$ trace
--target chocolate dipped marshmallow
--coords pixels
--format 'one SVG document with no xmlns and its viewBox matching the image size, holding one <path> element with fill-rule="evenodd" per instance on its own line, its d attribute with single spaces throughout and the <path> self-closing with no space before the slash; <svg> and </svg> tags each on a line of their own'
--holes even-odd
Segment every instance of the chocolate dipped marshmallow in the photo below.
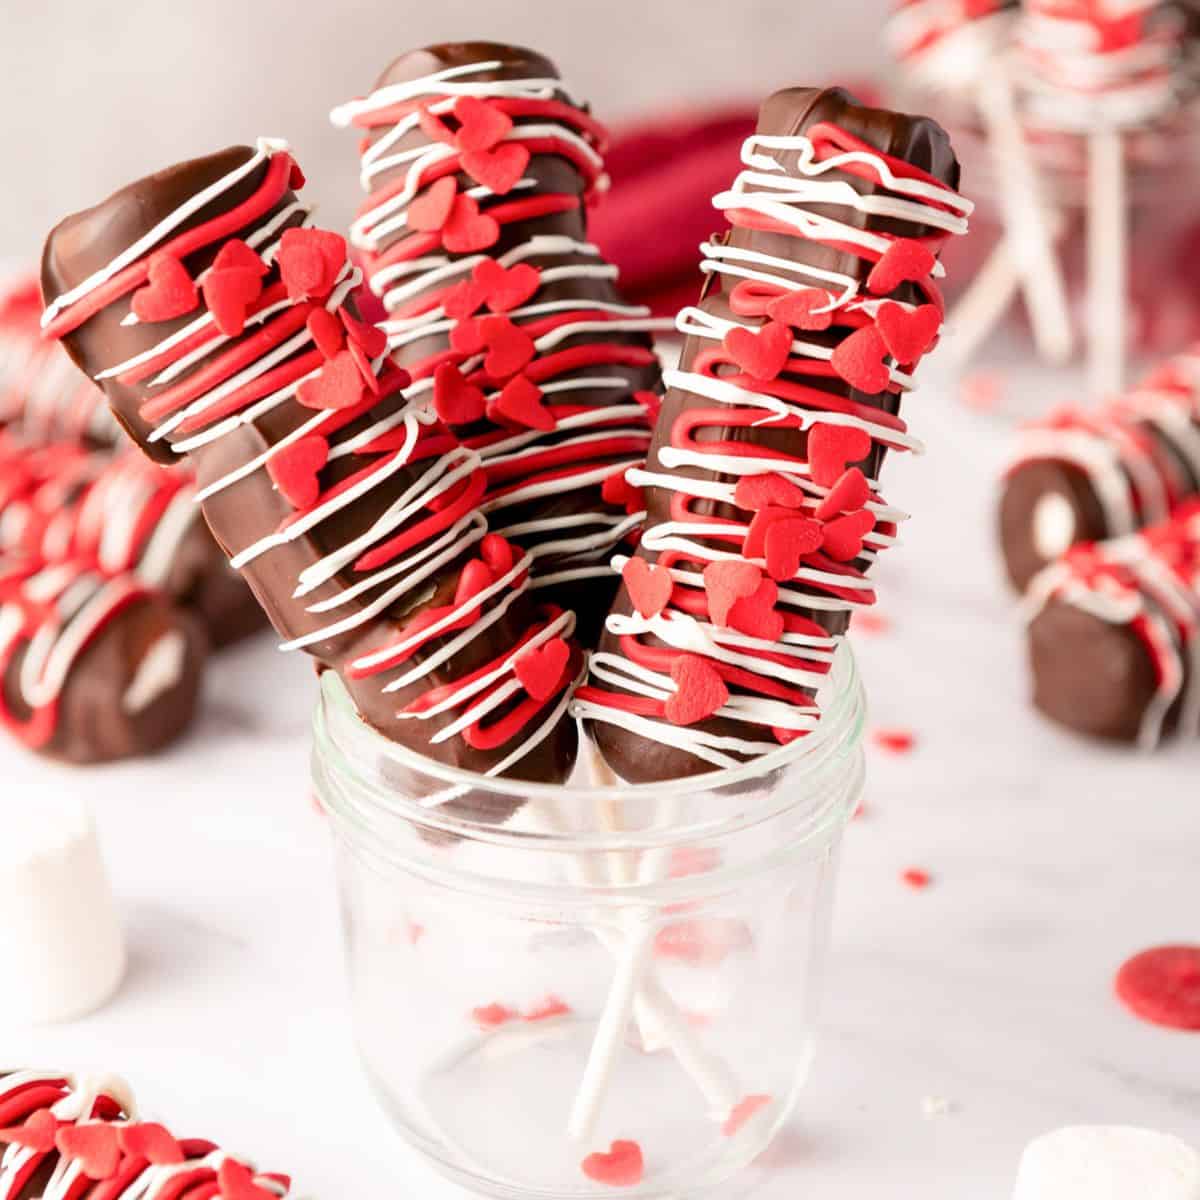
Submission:
<svg viewBox="0 0 1200 1200">
<path fill-rule="evenodd" d="M 624 584 L 574 711 L 589 722 L 604 759 L 626 781 L 653 781 L 728 767 L 769 752 L 814 728 L 819 717 L 813 699 L 853 614 L 875 600 L 867 571 L 877 552 L 892 544 L 901 514 L 879 496 L 878 475 L 886 451 L 920 448 L 898 411 L 916 365 L 937 341 L 943 318 L 938 251 L 947 237 L 965 232 L 971 204 L 957 193 L 959 167 L 944 132 L 930 120 L 863 107 L 843 90 L 789 89 L 766 100 L 733 187 L 713 200 L 730 222 L 731 233 L 704 246 L 705 285 L 699 304 L 680 313 L 677 326 L 687 337 L 679 369 L 671 373 L 646 468 L 628 472 L 629 481 L 648 490 L 648 519 L 636 556 L 615 560 Z"/>
<path fill-rule="evenodd" d="M 537 780 L 562 780 L 574 760 L 576 733 L 566 714 L 568 690 L 581 666 L 570 613 L 530 593 L 531 555 L 492 532 L 479 508 L 487 483 L 477 453 L 459 443 L 420 397 L 407 396 L 408 374 L 388 359 L 385 335 L 358 317 L 350 297 L 362 279 L 340 235 L 308 226 L 306 205 L 295 196 L 304 178 L 283 142 L 263 139 L 172 167 L 127 186 L 99 205 L 62 221 L 50 234 L 43 257 L 44 334 L 62 339 L 76 362 L 105 390 L 119 422 L 148 453 L 164 463 L 186 454 L 196 471 L 199 501 L 215 537 L 242 573 L 290 650 L 303 649 L 341 676 L 363 719 L 391 739 L 455 766 Z"/>
<path fill-rule="evenodd" d="M 1166 520 L 1175 506 L 1200 489 L 1200 351 L 1193 350 L 1166 361 L 1135 389 L 1097 410 L 1065 405 L 1023 429 L 1005 474 L 999 510 L 999 536 L 1008 576 L 1016 589 L 1024 590 L 1036 574 L 1077 543 L 1122 537 Z"/>
<path fill-rule="evenodd" d="M 291 1194 L 288 1176 L 258 1171 L 251 1163 L 207 1140 L 177 1138 L 163 1125 L 141 1119 L 130 1087 L 118 1077 L 35 1070 L 0 1071 L 0 1194 L 7 1200 L 39 1200 L 44 1197 L 69 1197 L 73 1200 L 129 1200 L 149 1196 L 167 1200 L 204 1197 L 208 1200 L 277 1200 Z"/>
<path fill-rule="evenodd" d="M 1082 734 L 1153 748 L 1169 732 L 1190 740 L 1200 735 L 1200 501 L 1191 501 L 1165 523 L 1126 537 L 1076 546 L 1034 578 L 1026 597 L 1029 651 L 1036 708 L 1055 721 Z"/>
<path fill-rule="evenodd" d="M 541 597 L 576 611 L 593 644 L 618 584 L 608 564 L 615 546 L 632 541 L 644 515 L 640 493 L 625 482 L 625 469 L 643 461 L 650 439 L 648 414 L 657 408 L 660 373 L 646 331 L 654 326 L 647 308 L 626 304 L 617 290 L 617 272 L 587 240 L 586 206 L 607 182 L 603 169 L 604 129 L 566 89 L 552 63 L 532 50 L 491 43 L 454 43 L 407 53 L 387 67 L 368 96 L 335 109 L 334 122 L 361 128 L 361 182 L 368 196 L 350 230 L 371 287 L 385 309 L 389 348 L 414 379 L 410 396 L 423 399 L 483 461 L 488 486 L 481 507 L 495 532 L 531 552 L 533 587 Z"/>
<path fill-rule="evenodd" d="M 116 457 L 68 443 L 32 451 L 0 432 L 0 724 L 30 748 L 65 761 L 90 764 L 143 755 L 164 748 L 185 730 L 194 716 L 209 642 L 199 612 L 188 609 L 187 599 L 211 589 L 207 576 L 226 569 L 196 514 L 187 476 L 155 467 L 130 451 Z"/>
</svg>

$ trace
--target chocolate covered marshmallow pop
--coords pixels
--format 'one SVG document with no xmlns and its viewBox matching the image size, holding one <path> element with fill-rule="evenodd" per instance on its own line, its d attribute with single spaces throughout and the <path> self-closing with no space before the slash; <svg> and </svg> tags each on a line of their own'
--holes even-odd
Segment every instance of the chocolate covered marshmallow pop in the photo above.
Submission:
<svg viewBox="0 0 1200 1200">
<path fill-rule="evenodd" d="M 7 1200 L 39 1200 L 55 1196 L 77 1200 L 138 1200 L 143 1197 L 172 1200 L 278 1200 L 291 1194 L 291 1182 L 285 1175 L 259 1173 L 252 1164 L 204 1139 L 177 1139 L 165 1126 L 140 1119 L 129 1085 L 114 1076 L 80 1076 L 54 1071 L 25 1070 L 0 1072 L 0 1194 Z"/>
<path fill-rule="evenodd" d="M 1050 209 L 1020 123 L 1013 85 L 1012 52 L 1014 25 L 1019 15 L 1019 0 L 895 0 L 886 31 L 889 44 L 906 75 L 923 90 L 967 105 L 968 118 L 981 124 L 992 160 L 993 186 L 1000 200 L 1004 223 L 1004 237 L 952 315 L 956 357 L 965 362 L 1000 321 L 1018 289 L 1023 293 L 1037 347 L 1045 360 L 1061 364 L 1072 355 L 1073 333 L 1056 241 L 1062 218 Z"/>
<path fill-rule="evenodd" d="M 573 615 L 529 593 L 530 555 L 492 533 L 478 509 L 487 484 L 477 454 L 456 440 L 421 399 L 407 397 L 408 374 L 388 360 L 384 334 L 359 319 L 349 298 L 361 279 L 341 235 L 308 227 L 306 206 L 295 196 L 304 179 L 283 142 L 265 139 L 162 170 L 59 224 L 48 238 L 43 260 L 44 334 L 62 339 L 76 362 L 103 387 L 120 422 L 138 443 L 161 462 L 187 455 L 196 469 L 199 499 L 211 530 L 251 587 L 289 649 L 303 649 L 340 675 L 364 719 L 390 738 L 459 767 L 544 781 L 565 778 L 575 754 L 575 731 L 566 716 L 567 691 L 582 662 L 571 640 Z"/>
<path fill-rule="evenodd" d="M 188 726 L 194 714 L 207 647 L 205 602 L 230 616 L 224 604 L 227 568 L 200 522 L 192 501 L 194 490 L 184 473 L 163 471 L 130 451 L 116 457 L 69 444 L 33 450 L 0 433 L 0 723 L 30 748 L 73 763 L 94 763 L 150 753 L 170 743 Z"/>
<path fill-rule="evenodd" d="M 877 478 L 886 451 L 919 449 L 898 411 L 916 365 L 937 341 L 943 318 L 937 252 L 947 237 L 965 232 L 971 204 L 957 193 L 958 165 L 943 131 L 932 121 L 863 107 L 842 90 L 791 89 L 769 98 L 743 151 L 744 171 L 714 202 L 732 224 L 730 235 L 704 246 L 706 285 L 699 305 L 681 312 L 677 325 L 687 337 L 679 370 L 666 374 L 668 386 L 645 471 L 629 471 L 630 482 L 647 487 L 649 517 L 636 557 L 615 560 L 625 582 L 574 710 L 591 724 L 600 751 L 617 774 L 628 781 L 667 779 L 733 765 L 767 753 L 814 728 L 819 715 L 812 699 L 854 612 L 874 602 L 867 570 L 876 553 L 893 543 L 898 513 L 879 496 Z"/>
<path fill-rule="evenodd" d="M 1088 314 L 1090 387 L 1097 396 L 1114 393 L 1124 387 L 1128 334 L 1129 225 L 1127 143 L 1129 133 L 1163 124 L 1179 112 L 1185 97 L 1194 93 L 1195 81 L 1188 58 L 1189 20 L 1174 0 L 1022 0 L 1023 19 L 1019 27 L 1019 40 L 1025 63 L 1026 112 L 1034 131 L 1087 138 Z"/>
<path fill-rule="evenodd" d="M 1193 740 L 1200 734 L 1200 501 L 1191 501 L 1168 522 L 1128 537 L 1074 547 L 1034 579 L 1026 597 L 1029 649 L 1036 707 L 1055 721 L 1081 733 L 1153 748 L 1168 732 Z"/>
<path fill-rule="evenodd" d="M 422 398 L 483 461 L 488 485 L 481 507 L 496 532 L 531 551 L 533 584 L 539 595 L 579 612 L 582 627 L 598 631 L 617 585 L 608 563 L 614 548 L 634 534 L 643 517 L 640 493 L 624 481 L 625 469 L 643 461 L 650 440 L 648 412 L 657 408 L 658 366 L 645 331 L 656 325 L 645 308 L 626 304 L 616 289 L 617 272 L 587 240 L 585 206 L 607 182 L 603 172 L 604 129 L 565 89 L 553 64 L 532 50 L 475 41 L 435 46 L 404 55 L 386 69 L 369 95 L 335 109 L 333 121 L 362 128 L 361 180 L 368 197 L 350 230 L 372 290 L 388 312 L 383 327 L 394 357 L 414 378 L 409 396 Z"/>
<path fill-rule="evenodd" d="M 1190 351 L 1166 361 L 1133 390 L 1095 411 L 1075 405 L 1062 407 L 1022 430 L 1005 475 L 999 511 L 1000 540 L 1009 579 L 1021 591 L 1037 573 L 1076 543 L 1117 538 L 1166 520 L 1173 508 L 1200 490 L 1200 352 Z"/>
</svg>

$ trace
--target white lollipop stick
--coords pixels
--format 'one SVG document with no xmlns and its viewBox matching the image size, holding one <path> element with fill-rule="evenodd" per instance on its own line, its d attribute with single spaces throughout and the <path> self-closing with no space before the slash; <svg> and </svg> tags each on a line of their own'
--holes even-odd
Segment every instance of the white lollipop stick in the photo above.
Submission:
<svg viewBox="0 0 1200 1200">
<path fill-rule="evenodd" d="M 648 1022 L 699 1088 L 713 1114 L 727 1116 L 744 1094 L 727 1064 L 707 1051 L 688 1022 L 661 987 L 650 968 L 649 957 L 653 945 L 652 912 L 627 931 L 624 939 L 617 935 L 605 939 L 612 949 L 612 941 L 623 947 L 568 1122 L 568 1134 L 577 1141 L 587 1142 L 593 1134 L 632 1015 L 637 1011 L 643 1024 Z M 642 884 L 662 880 L 668 868 L 669 854 L 660 850 L 646 854 L 637 878 Z M 658 822 L 666 827 L 678 818 L 678 799 L 663 802 Z"/>
<path fill-rule="evenodd" d="M 1045 360 L 1061 365 L 1070 359 L 1074 341 L 1066 290 L 1055 244 L 1054 222 L 1049 218 L 1042 185 L 1032 161 L 1017 113 L 1008 63 L 1003 57 L 985 69 L 975 95 L 995 159 L 1004 215 L 1006 251 L 1022 287 L 1038 349 Z"/>
<path fill-rule="evenodd" d="M 1117 393 L 1122 389 L 1125 371 L 1127 332 L 1126 316 L 1128 261 L 1128 236 L 1123 134 L 1118 130 L 1106 129 L 1089 135 L 1088 201 L 1089 381 L 1092 393 L 1098 397 Z"/>
<path fill-rule="evenodd" d="M 634 1014 L 643 1028 L 653 1031 L 656 1041 L 670 1051 L 700 1091 L 712 1112 L 726 1116 L 744 1095 L 735 1076 L 723 1059 L 709 1052 L 682 1012 L 645 966 L 653 940 L 647 924 L 640 922 L 626 934 L 614 929 L 600 929 L 596 936 L 619 963 L 589 1055 L 589 1061 L 567 1124 L 572 1137 L 584 1142 L 589 1138 L 601 1110 L 630 1017 Z M 604 886 L 611 883 L 602 864 L 580 854 L 569 860 L 575 877 L 591 886 Z M 527 810 L 545 826 L 561 833 L 570 827 L 550 802 L 540 802 Z M 646 883 L 664 876 L 669 855 L 664 852 L 649 853 L 639 879 Z"/>
</svg>

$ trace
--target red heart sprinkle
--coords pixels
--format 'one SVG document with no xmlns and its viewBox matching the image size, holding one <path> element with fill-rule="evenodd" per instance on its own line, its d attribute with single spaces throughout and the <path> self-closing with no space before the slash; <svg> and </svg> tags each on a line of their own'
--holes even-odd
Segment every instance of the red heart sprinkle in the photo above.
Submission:
<svg viewBox="0 0 1200 1200">
<path fill-rule="evenodd" d="M 495 313 L 503 313 L 519 307 L 534 295 L 540 286 L 541 271 L 529 264 L 519 263 L 505 270 L 495 259 L 487 258 L 476 265 L 472 273 L 473 281 L 482 289 L 488 308 Z"/>
<path fill-rule="evenodd" d="M 354 406 L 362 399 L 363 381 L 359 368 L 349 351 L 343 350 L 326 362 L 318 375 L 300 384 L 297 390 L 297 400 L 305 407 L 324 410 L 340 410 Z"/>
<path fill-rule="evenodd" d="M 449 339 L 450 347 L 456 353 L 463 356 L 470 356 L 478 353 L 484 349 L 481 318 L 469 318 L 458 322 L 450 331 Z"/>
<path fill-rule="evenodd" d="M 458 195 L 457 185 L 453 176 L 446 176 L 437 180 L 409 203 L 407 211 L 407 228 L 422 232 L 441 232 L 445 227 L 453 209 Z"/>
<path fill-rule="evenodd" d="M 320 434 L 313 433 L 283 447 L 267 460 L 267 471 L 282 496 L 297 510 L 306 509 L 315 502 L 320 493 L 318 474 L 328 461 L 329 444 Z"/>
<path fill-rule="evenodd" d="M 777 521 L 797 516 L 795 510 L 766 505 L 755 513 L 754 517 L 751 521 L 742 545 L 742 552 L 745 557 L 753 559 L 765 557 L 766 534 L 771 525 Z"/>
<path fill-rule="evenodd" d="M 909 239 L 898 239 L 892 242 L 885 253 L 873 268 L 867 280 L 867 287 L 874 295 L 887 295 L 906 282 L 919 282 L 929 278 L 936 264 L 936 260 L 932 252 L 919 242 Z"/>
<path fill-rule="evenodd" d="M 211 269 L 218 270 L 238 268 L 252 270 L 261 278 L 269 273 L 270 268 L 250 245 L 238 238 L 231 238 L 222 245 L 213 261 Z"/>
<path fill-rule="evenodd" d="M 306 178 L 300 166 L 289 155 L 289 168 L 288 185 L 289 189 L 296 191 L 300 190 L 306 185 Z"/>
<path fill-rule="evenodd" d="M 772 1101 L 772 1097 L 768 1095 L 749 1095 L 740 1100 L 731 1111 L 721 1130 L 723 1136 L 728 1137 L 736 1136 L 747 1123 L 758 1113 L 769 1106 Z"/>
<path fill-rule="evenodd" d="M 669 604 L 674 584 L 668 568 L 652 565 L 640 557 L 630 557 L 622 569 L 622 578 L 634 608 L 644 618 L 649 619 L 659 614 Z"/>
<path fill-rule="evenodd" d="M 614 1140 L 607 1153 L 591 1153 L 582 1160 L 581 1169 L 586 1176 L 596 1182 L 611 1187 L 631 1187 L 641 1182 L 644 1175 L 644 1161 L 642 1151 L 638 1143 L 630 1140 Z"/>
<path fill-rule="evenodd" d="M 443 364 L 436 369 L 434 379 L 434 409 L 440 419 L 449 425 L 463 425 L 479 420 L 485 413 L 485 399 L 483 391 L 468 382 L 458 367 L 452 364 Z"/>
<path fill-rule="evenodd" d="M 487 299 L 487 290 L 479 284 L 472 272 L 472 276 L 447 290 L 443 295 L 441 302 L 443 310 L 447 317 L 459 322 L 466 321 L 482 308 Z"/>
<path fill-rule="evenodd" d="M 777 642 L 784 632 L 784 617 L 774 608 L 778 598 L 778 588 L 774 581 L 764 577 L 753 595 L 737 601 L 730 611 L 728 618 L 729 627 L 750 636 L 769 642 Z"/>
<path fill-rule="evenodd" d="M 117 1131 L 118 1143 L 125 1154 L 136 1159 L 143 1159 L 152 1165 L 161 1166 L 178 1165 L 186 1160 L 181 1144 L 161 1125 L 152 1122 L 119 1126 Z"/>
<path fill-rule="evenodd" d="M 556 428 L 557 422 L 552 412 L 542 404 L 542 391 L 523 375 L 518 375 L 507 383 L 496 398 L 488 402 L 486 410 L 488 418 L 497 423 L 504 422 L 549 433 Z"/>
<path fill-rule="evenodd" d="M 779 321 L 772 320 L 761 327 L 757 333 L 740 326 L 731 329 L 723 338 L 723 346 L 730 357 L 739 367 L 756 380 L 767 381 L 775 379 L 783 369 L 788 359 L 793 338 L 791 327 Z"/>
<path fill-rule="evenodd" d="M 484 364 L 485 371 L 494 379 L 504 379 L 519 371 L 531 361 L 537 351 L 531 337 L 505 316 L 489 316 L 479 319 L 479 333 L 482 344 L 488 351 Z"/>
<path fill-rule="evenodd" d="M 769 575 L 777 581 L 786 581 L 794 578 L 803 558 L 817 551 L 822 546 L 822 527 L 820 522 L 804 517 L 795 516 L 772 522 L 765 532 L 765 558 Z"/>
<path fill-rule="evenodd" d="M 218 330 L 226 336 L 235 337 L 243 333 L 248 308 L 261 296 L 262 284 L 260 276 L 251 268 L 239 267 L 218 269 L 214 267 L 205 275 L 201 285 L 206 305 Z"/>
<path fill-rule="evenodd" d="M 801 331 L 825 331 L 833 325 L 833 310 L 826 311 L 834 300 L 832 294 L 821 288 L 806 288 L 790 292 L 769 302 L 766 308 L 767 316 Z"/>
<path fill-rule="evenodd" d="M 247 1166 L 227 1157 L 221 1164 L 218 1170 L 218 1182 L 221 1200 L 278 1200 L 276 1194 L 256 1184 L 254 1174 Z"/>
<path fill-rule="evenodd" d="M 361 320 L 342 307 L 338 310 L 340 318 L 351 340 L 362 348 L 367 355 L 373 359 L 384 353 L 387 348 L 387 334 L 377 326 Z"/>
<path fill-rule="evenodd" d="M 874 730 L 871 736 L 874 744 L 880 748 L 896 754 L 907 754 L 915 747 L 915 735 L 911 730 L 900 728 L 882 728 Z"/>
<path fill-rule="evenodd" d="M 530 151 L 523 144 L 508 142 L 486 151 L 473 151 L 462 153 L 461 160 L 463 169 L 478 183 L 497 195 L 506 195 L 520 181 L 530 160 Z"/>
<path fill-rule="evenodd" d="M 441 116 L 432 112 L 429 107 L 421 108 L 418 118 L 420 126 L 432 140 L 451 146 L 456 146 L 457 138 L 456 134 L 444 121 Z"/>
<path fill-rule="evenodd" d="M 805 494 L 801 488 L 781 475 L 773 473 L 741 477 L 735 488 L 735 503 L 743 509 L 755 511 L 773 505 L 791 509 L 799 508 L 804 504 Z"/>
<path fill-rule="evenodd" d="M 846 470 L 832 487 L 829 493 L 816 510 L 815 515 L 818 520 L 827 521 L 841 513 L 861 509 L 866 505 L 870 497 L 869 487 L 862 471 L 856 467 Z"/>
<path fill-rule="evenodd" d="M 628 515 L 643 511 L 647 507 L 642 489 L 631 484 L 626 477 L 627 467 L 623 467 L 606 477 L 601 488 L 601 496 L 605 503 L 625 510 Z"/>
<path fill-rule="evenodd" d="M 85 1124 L 69 1125 L 60 1128 L 56 1134 L 56 1145 L 60 1153 L 65 1157 L 79 1162 L 82 1172 L 90 1179 L 98 1181 L 112 1178 L 118 1170 L 121 1154 L 114 1125 L 103 1122 L 90 1122 Z"/>
<path fill-rule="evenodd" d="M 481 213 L 474 198 L 460 193 L 455 199 L 449 216 L 441 230 L 444 248 L 451 253 L 472 253 L 484 250 L 495 244 L 500 238 L 500 228 L 494 217 Z"/>
<path fill-rule="evenodd" d="M 48 1153 L 54 1149 L 56 1144 L 56 1133 L 60 1124 L 49 1109 L 39 1109 L 29 1115 L 20 1126 L 0 1130 L 0 1143 L 17 1145 L 38 1154 Z"/>
<path fill-rule="evenodd" d="M 662 404 L 662 395 L 652 391 L 639 391 L 634 393 L 633 399 L 645 409 L 647 423 L 652 427 L 657 423 Z"/>
<path fill-rule="evenodd" d="M 928 871 L 920 868 L 908 868 L 902 872 L 901 879 L 910 887 L 916 890 L 922 890 L 928 888 L 932 882 L 932 877 Z"/>
<path fill-rule="evenodd" d="M 734 560 L 722 560 L 708 564 L 704 569 L 703 577 L 707 598 L 709 615 L 713 623 L 719 627 L 727 627 L 729 612 L 739 599 L 753 596 L 762 581 L 762 572 L 755 564 Z"/>
<path fill-rule="evenodd" d="M 711 663 L 697 656 L 688 654 L 675 658 L 669 672 L 677 690 L 669 696 L 665 704 L 665 715 L 672 724 L 686 726 L 708 718 L 720 709 L 729 700 L 729 693 L 721 676 Z"/>
<path fill-rule="evenodd" d="M 141 322 L 158 322 L 172 320 L 194 310 L 198 305 L 199 297 L 196 285 L 181 262 L 176 258 L 160 252 L 151 256 L 148 262 L 148 282 L 132 294 L 131 309 Z"/>
<path fill-rule="evenodd" d="M 818 423 L 812 427 L 808 437 L 807 446 L 811 478 L 821 487 L 832 487 L 843 473 L 849 463 L 862 461 L 870 454 L 872 444 L 870 436 L 865 430 L 851 426 Z"/>
<path fill-rule="evenodd" d="M 830 363 L 839 376 L 857 390 L 872 395 L 882 392 L 890 382 L 890 370 L 885 360 L 887 348 L 879 331 L 873 326 L 867 326 L 856 331 L 846 338 L 834 349 Z"/>
<path fill-rule="evenodd" d="M 513 545 L 501 535 L 494 533 L 488 533 L 480 542 L 480 553 L 483 560 L 489 567 L 497 578 L 502 577 L 512 569 L 516 560 L 516 554 Z"/>
<path fill-rule="evenodd" d="M 495 1029 L 516 1018 L 520 1015 L 517 1011 L 499 1003 L 491 1003 L 491 1004 L 479 1006 L 472 1010 L 471 1016 L 475 1023 L 482 1029 Z"/>
<path fill-rule="evenodd" d="M 561 1016 L 569 1015 L 572 1011 L 569 1005 L 555 995 L 551 994 L 524 1013 L 524 1020 L 531 1023 L 555 1018 Z"/>
<path fill-rule="evenodd" d="M 827 555 L 836 561 L 847 562 L 857 558 L 862 552 L 864 537 L 871 532 L 876 523 L 874 514 L 863 508 L 829 522 L 824 526 L 822 548 Z"/>
<path fill-rule="evenodd" d="M 345 240 L 341 235 L 327 230 L 304 228 L 289 228 L 281 237 L 277 257 L 281 278 L 290 299 L 297 300 L 306 298 L 323 299 L 331 292 L 347 260 L 347 248 Z"/>
<path fill-rule="evenodd" d="M 318 308 L 310 313 L 306 321 L 306 326 L 319 350 L 326 359 L 331 359 L 344 349 L 346 344 L 345 328 L 340 320 L 326 309 Z"/>
<path fill-rule="evenodd" d="M 536 701 L 545 701 L 557 694 L 565 680 L 570 656 L 570 649 L 564 638 L 556 637 L 538 647 L 525 651 L 514 662 L 514 673 L 526 692 Z"/>
<path fill-rule="evenodd" d="M 942 317 L 939 308 L 932 304 L 925 304 L 911 311 L 897 303 L 890 301 L 880 305 L 876 320 L 876 326 L 891 356 L 900 364 L 908 365 L 917 363 L 935 344 L 942 324 Z"/>
<path fill-rule="evenodd" d="M 454 601 L 456 607 L 475 597 L 495 582 L 495 577 L 490 567 L 480 559 L 471 559 L 465 566 L 457 583 Z"/>
<path fill-rule="evenodd" d="M 377 395 L 381 393 L 381 386 L 371 361 L 366 352 L 357 342 L 349 341 L 347 348 L 360 374 L 363 384 Z M 400 386 L 407 386 L 409 380 Z"/>
<path fill-rule="evenodd" d="M 455 137 L 456 146 L 463 151 L 482 151 L 490 149 L 505 138 L 513 127 L 513 121 L 507 114 L 494 105 L 473 96 L 460 96 L 455 103 L 453 113 L 460 126 Z"/>
</svg>

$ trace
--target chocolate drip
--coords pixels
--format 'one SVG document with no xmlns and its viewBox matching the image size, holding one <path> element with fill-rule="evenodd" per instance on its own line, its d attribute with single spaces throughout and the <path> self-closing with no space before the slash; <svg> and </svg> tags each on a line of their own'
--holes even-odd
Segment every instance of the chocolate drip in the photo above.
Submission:
<svg viewBox="0 0 1200 1200">
<path fill-rule="evenodd" d="M 338 670 L 365 720 L 388 737 L 458 767 L 484 771 L 501 761 L 514 745 L 476 751 L 458 736 L 432 747 L 428 738 L 455 718 L 454 712 L 425 721 L 399 719 L 398 711 L 422 694 L 481 668 L 508 647 L 515 646 L 537 618 L 536 603 L 525 594 L 481 637 L 474 639 L 416 683 L 394 694 L 382 691 L 387 675 L 354 679 L 347 664 L 396 641 L 400 629 L 418 613 L 453 599 L 464 561 L 452 562 L 420 595 L 397 602 L 368 622 L 308 646 L 320 669 Z M 88 279 L 186 202 L 252 158 L 250 147 L 237 146 L 163 170 L 124 188 L 99 205 L 63 220 L 50 234 L 43 256 L 43 293 L 48 304 Z M 329 614 L 313 614 L 311 605 L 339 594 L 355 582 L 349 567 L 301 599 L 294 595 L 301 572 L 361 535 L 429 468 L 426 461 L 408 465 L 304 534 L 251 559 L 242 574 L 279 634 L 290 641 L 331 625 Z M 79 366 L 91 376 L 151 349 L 198 317 L 203 307 L 173 320 L 122 324 L 132 306 L 128 295 L 106 305 L 64 336 L 64 344 Z M 261 466 L 204 500 L 203 513 L 219 545 L 230 557 L 274 533 L 294 511 Z M 259 458 L 314 415 L 293 398 L 189 452 L 201 490 Z M 174 460 L 178 430 L 160 442 L 150 440 L 155 424 L 140 411 L 153 392 L 148 380 L 130 383 L 112 377 L 101 383 L 119 422 L 143 450 L 162 463 Z M 575 753 L 575 728 L 565 719 L 508 773 L 522 779 L 560 780 L 569 772 Z M 269 158 L 178 226 L 175 235 L 231 211 L 258 191 L 270 166 Z M 395 391 L 338 433 L 338 445 L 404 407 L 404 397 Z M 322 489 L 334 487 L 361 466 L 350 453 L 332 461 L 319 472 Z M 290 186 L 270 210 L 229 236 L 246 238 L 296 202 Z M 182 259 L 193 280 L 211 265 L 225 238 Z M 447 641 L 445 635 L 425 645 L 404 666 L 428 661 Z M 338 608 L 337 616 L 361 612 L 377 591 Z M 534 720 L 545 722 L 556 701 L 553 697 Z M 301 224 L 302 210 L 286 219 L 284 228 Z M 203 363 L 182 373 L 175 382 L 186 382 Z M 248 340 L 254 332 L 248 328 L 233 344 Z M 265 282 L 278 278 L 277 266 Z"/>
<path fill-rule="evenodd" d="M 959 167 L 945 133 L 933 120 L 865 107 L 842 89 L 791 88 L 774 94 L 761 107 L 758 129 L 760 135 L 796 137 L 822 122 L 834 125 L 887 155 L 911 164 L 953 188 L 958 187 Z M 707 762 L 671 745 L 638 736 L 617 725 L 597 722 L 590 726 L 603 757 L 624 780 L 646 782 L 702 773 L 714 769 Z M 729 246 L 850 276 L 864 284 L 873 264 L 854 254 L 807 238 L 735 226 L 724 240 Z M 706 481 L 737 482 L 733 476 L 692 466 L 668 467 L 660 460 L 661 451 L 670 444 L 673 424 L 680 415 L 695 409 L 721 406 L 681 388 L 670 388 L 664 398 L 648 461 L 648 470 Z M 807 460 L 807 431 L 759 425 L 724 427 L 714 437 L 780 451 L 800 460 Z M 809 206 L 810 211 L 871 232 L 916 238 L 936 232 L 925 226 L 842 207 Z M 698 306 L 708 315 L 745 324 L 764 324 L 764 318 L 734 315 L 729 298 L 739 278 L 716 274 L 708 277 Z M 890 390 L 868 395 L 837 378 L 805 378 L 805 384 L 860 405 L 897 414 L 901 396 Z M 671 491 L 653 486 L 647 489 L 648 516 L 644 537 L 670 518 Z M 690 514 L 746 521 L 750 515 L 734 504 L 694 498 Z M 803 612 L 834 636 L 843 633 L 850 622 L 847 613 L 813 610 Z M 886 190 L 855 175 L 831 169 L 823 178 L 844 182 L 865 196 Z M 738 737 L 738 725 L 722 718 L 710 718 L 695 727 L 718 736 Z M 691 336 L 684 345 L 680 369 L 688 372 L 701 351 L 713 343 Z M 836 327 L 828 331 L 797 334 L 806 341 L 833 348 L 847 335 Z M 857 464 L 867 476 L 878 476 L 885 451 L 875 442 L 869 455 Z M 798 151 L 772 149 L 771 154 L 789 176 L 797 174 Z M 906 282 L 890 294 L 890 299 L 918 304 L 924 301 L 916 286 Z M 613 613 L 625 617 L 634 611 L 628 590 L 621 588 Z M 606 631 L 600 650 L 618 653 L 619 637 Z M 653 563 L 659 556 L 646 550 L 644 539 L 637 555 Z M 864 570 L 867 561 L 859 559 L 852 565 Z M 662 644 L 647 635 L 647 644 Z"/>
</svg>

